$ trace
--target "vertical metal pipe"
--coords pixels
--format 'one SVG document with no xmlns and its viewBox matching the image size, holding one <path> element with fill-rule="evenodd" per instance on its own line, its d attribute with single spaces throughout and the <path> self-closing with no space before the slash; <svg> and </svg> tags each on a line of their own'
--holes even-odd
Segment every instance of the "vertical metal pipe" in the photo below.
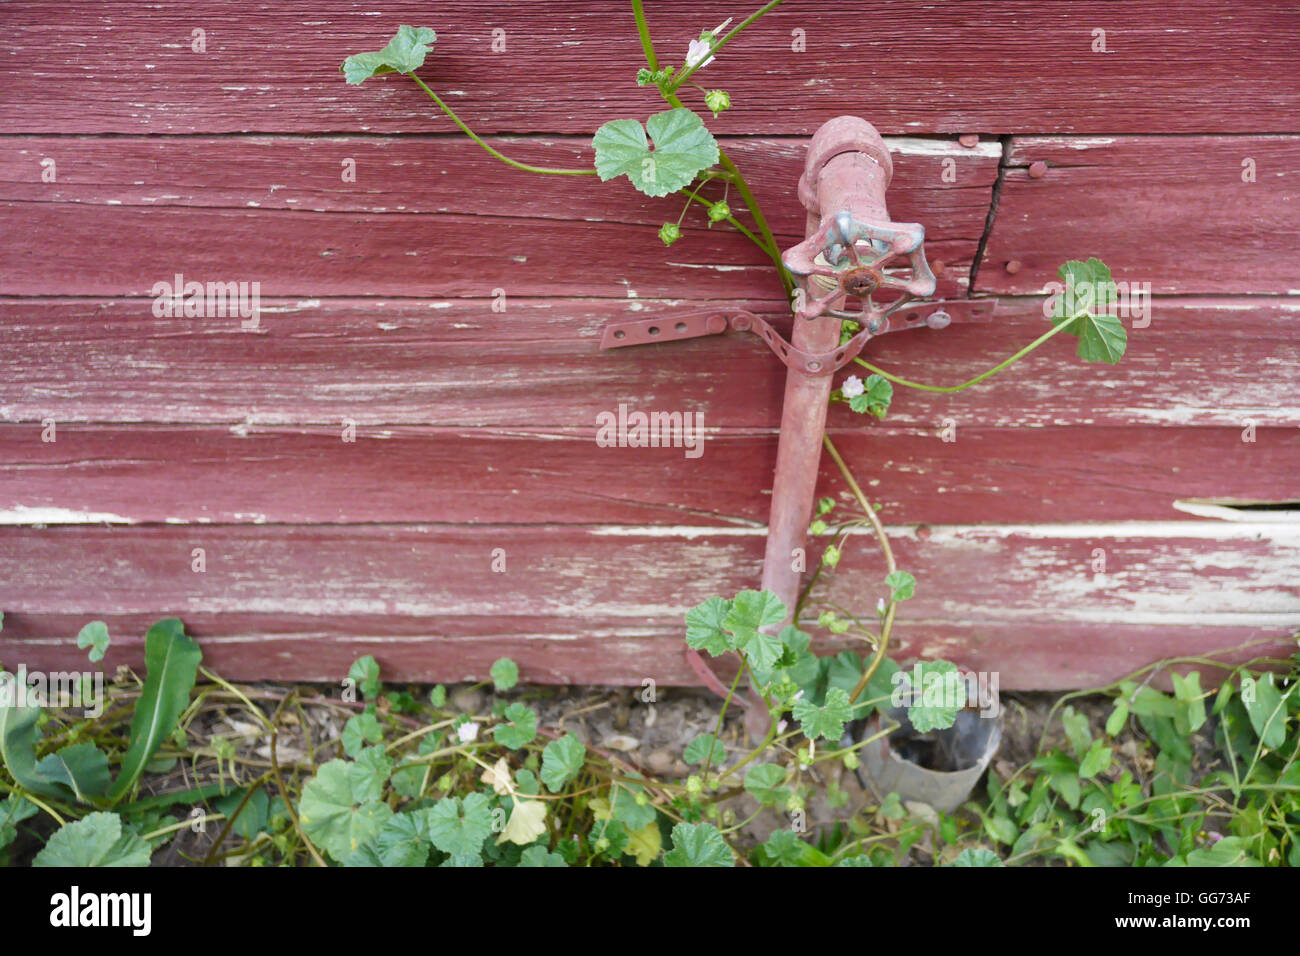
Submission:
<svg viewBox="0 0 1300 956">
<path fill-rule="evenodd" d="M 787 375 L 761 587 L 776 593 L 792 614 L 799 591 L 802 567 L 821 556 L 809 556 L 799 561 L 813 507 L 832 378 L 829 374 L 811 375 L 791 368 Z M 821 227 L 824 218 L 845 211 L 861 222 L 889 222 L 884 196 L 892 174 L 892 164 L 882 139 L 873 127 L 857 117 L 839 117 L 824 124 L 811 140 L 799 192 L 807 211 L 806 235 L 810 237 Z M 841 319 L 825 315 L 809 320 L 796 319 L 791 341 L 796 348 L 811 352 L 826 352 L 839 346 Z"/>
</svg>

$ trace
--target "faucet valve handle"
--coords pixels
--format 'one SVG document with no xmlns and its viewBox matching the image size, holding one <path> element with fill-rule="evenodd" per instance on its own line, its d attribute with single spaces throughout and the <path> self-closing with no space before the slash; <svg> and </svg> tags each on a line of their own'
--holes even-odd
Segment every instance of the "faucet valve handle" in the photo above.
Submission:
<svg viewBox="0 0 1300 956">
<path fill-rule="evenodd" d="M 811 319 L 826 315 L 857 321 L 873 334 L 884 330 L 889 314 L 913 299 L 931 297 L 936 290 L 936 280 L 924 254 L 924 226 L 914 223 L 866 223 L 858 221 L 847 209 L 825 217 L 819 229 L 809 238 L 785 251 L 781 257 L 787 269 L 800 280 L 801 292 L 795 312 L 796 318 Z M 903 256 L 910 262 L 911 278 L 904 279 L 886 273 L 886 265 Z M 898 292 L 898 298 L 882 303 L 877 302 L 877 294 L 883 290 Z M 861 300 L 861 310 L 855 311 L 843 308 L 849 296 Z"/>
</svg>

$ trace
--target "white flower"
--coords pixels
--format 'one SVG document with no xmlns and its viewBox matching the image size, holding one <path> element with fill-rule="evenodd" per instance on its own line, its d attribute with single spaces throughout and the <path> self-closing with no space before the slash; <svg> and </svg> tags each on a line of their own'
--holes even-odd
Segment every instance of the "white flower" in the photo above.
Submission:
<svg viewBox="0 0 1300 956">
<path fill-rule="evenodd" d="M 841 387 L 841 393 L 846 398 L 852 398 L 864 394 L 865 390 L 863 382 L 856 376 L 850 376 L 843 381 Z"/>
<path fill-rule="evenodd" d="M 722 33 L 729 24 L 733 18 L 729 18 L 711 31 L 704 32 L 700 39 L 690 41 L 685 63 L 686 68 L 691 69 L 702 68 L 712 62 L 714 58 L 711 54 L 718 35 Z"/>
<path fill-rule="evenodd" d="M 878 613 L 883 615 L 886 611 L 886 601 L 882 598 L 878 598 L 877 609 Z"/>
<path fill-rule="evenodd" d="M 714 58 L 710 55 L 712 48 L 711 42 L 704 40 L 691 40 L 685 62 L 686 67 L 692 69 L 701 68 L 710 64 Z"/>
<path fill-rule="evenodd" d="M 777 727 L 777 734 L 783 733 L 788 725 L 787 721 L 783 719 L 778 722 Z"/>
<path fill-rule="evenodd" d="M 471 721 L 461 725 L 457 729 L 457 734 L 461 743 L 468 743 L 474 741 L 477 737 L 480 724 Z"/>
</svg>

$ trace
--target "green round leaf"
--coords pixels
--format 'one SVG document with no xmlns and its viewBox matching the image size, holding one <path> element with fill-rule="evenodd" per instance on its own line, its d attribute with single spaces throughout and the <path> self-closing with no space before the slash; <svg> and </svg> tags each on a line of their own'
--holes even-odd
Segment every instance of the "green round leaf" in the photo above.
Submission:
<svg viewBox="0 0 1300 956">
<path fill-rule="evenodd" d="M 661 197 L 685 188 L 700 172 L 720 161 L 717 144 L 701 118 L 687 108 L 677 108 L 652 115 L 644 128 L 637 120 L 627 119 L 610 121 L 599 128 L 591 142 L 596 152 L 595 165 L 602 182 L 624 174 L 640 192 L 652 197 Z M 653 143 L 653 150 L 647 138 L 647 131 Z"/>
</svg>

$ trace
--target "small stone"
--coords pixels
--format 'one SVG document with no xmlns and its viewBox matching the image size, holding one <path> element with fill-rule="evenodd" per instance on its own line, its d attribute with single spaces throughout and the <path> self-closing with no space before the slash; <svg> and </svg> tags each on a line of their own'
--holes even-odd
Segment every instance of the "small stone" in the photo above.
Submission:
<svg viewBox="0 0 1300 956">
<path fill-rule="evenodd" d="M 661 775 L 667 773 L 673 766 L 675 759 L 674 755 L 670 751 L 661 748 L 651 752 L 646 759 L 646 766 L 654 772 Z"/>
<path fill-rule="evenodd" d="M 606 737 L 603 742 L 603 746 L 609 749 L 622 752 L 629 752 L 636 749 L 640 745 L 640 741 L 636 738 L 628 735 L 617 734 Z"/>
</svg>

